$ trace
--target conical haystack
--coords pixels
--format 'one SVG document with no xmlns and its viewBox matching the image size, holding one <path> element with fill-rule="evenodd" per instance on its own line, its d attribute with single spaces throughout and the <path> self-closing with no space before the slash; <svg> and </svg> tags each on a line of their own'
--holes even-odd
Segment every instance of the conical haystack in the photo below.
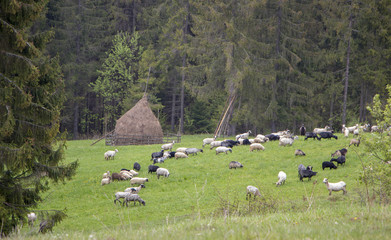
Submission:
<svg viewBox="0 0 391 240">
<path fill-rule="evenodd" d="M 146 95 L 137 104 L 116 121 L 116 126 L 114 132 L 114 145 L 146 144 L 163 143 L 163 132 L 160 123 L 153 113 L 149 106 Z"/>
</svg>

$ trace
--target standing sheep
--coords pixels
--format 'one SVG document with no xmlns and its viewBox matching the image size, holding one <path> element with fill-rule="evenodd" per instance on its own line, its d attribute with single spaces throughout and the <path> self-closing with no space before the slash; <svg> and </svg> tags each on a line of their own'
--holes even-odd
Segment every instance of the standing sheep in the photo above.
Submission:
<svg viewBox="0 0 391 240">
<path fill-rule="evenodd" d="M 258 143 L 254 143 L 250 145 L 250 152 L 254 151 L 255 150 L 259 151 L 260 150 L 264 151 L 265 149 L 265 148 L 262 144 Z"/>
<path fill-rule="evenodd" d="M 236 140 L 237 142 L 239 138 L 244 139 L 246 139 L 250 136 L 248 135 L 252 133 L 250 129 L 248 132 L 237 135 L 236 136 Z"/>
<path fill-rule="evenodd" d="M 280 138 L 279 141 L 279 146 L 288 146 L 286 145 L 292 146 L 292 145 L 294 141 L 292 138 L 287 138 L 283 137 L 285 138 Z"/>
<path fill-rule="evenodd" d="M 360 143 L 360 139 L 351 139 L 349 146 L 350 147 L 352 145 L 359 147 Z"/>
<path fill-rule="evenodd" d="M 229 169 L 236 168 L 234 169 L 238 168 L 242 168 L 244 166 L 239 162 L 235 161 L 231 161 L 229 164 Z"/>
<path fill-rule="evenodd" d="M 146 183 L 144 182 L 148 182 L 148 178 L 144 178 L 134 177 L 136 178 L 132 178 L 130 181 L 131 186 L 132 185 L 137 184 L 141 184 L 139 185 Z"/>
<path fill-rule="evenodd" d="M 228 151 L 232 153 L 232 149 L 231 148 L 223 147 L 217 147 L 216 150 L 216 155 L 219 153 L 226 153 L 226 155 Z"/>
<path fill-rule="evenodd" d="M 163 144 L 161 147 L 162 150 L 167 150 L 171 151 L 173 146 L 175 143 L 175 141 L 171 142 L 173 143 Z"/>
<path fill-rule="evenodd" d="M 153 165 L 149 165 L 148 168 L 148 173 L 151 173 L 156 172 L 159 167 L 160 166 Z"/>
<path fill-rule="evenodd" d="M 254 196 L 254 200 L 256 196 L 261 197 L 261 195 L 259 189 L 253 186 L 249 185 L 248 187 L 247 185 L 246 192 L 246 200 L 248 200 L 250 196 L 250 199 L 252 194 Z"/>
<path fill-rule="evenodd" d="M 198 151 L 199 152 L 203 153 L 203 150 L 202 149 L 194 148 L 187 148 L 185 151 L 186 154 L 188 155 L 192 154 L 193 155 L 197 155 Z"/>
<path fill-rule="evenodd" d="M 220 144 L 224 141 L 214 141 L 210 143 L 210 147 L 211 145 L 210 149 L 211 151 L 214 147 L 218 147 L 222 145 Z"/>
<path fill-rule="evenodd" d="M 133 166 L 133 169 L 137 170 L 135 171 L 140 171 L 141 167 L 139 163 L 137 162 L 135 162 Z"/>
<path fill-rule="evenodd" d="M 145 201 L 142 199 L 141 198 L 138 194 L 130 194 L 132 195 L 127 195 L 125 198 L 124 204 L 125 202 L 127 207 L 128 207 L 128 202 L 133 201 L 135 206 L 136 202 L 136 201 L 145 206 Z"/>
<path fill-rule="evenodd" d="M 342 189 L 343 193 L 344 194 L 346 194 L 347 193 L 346 188 L 346 183 L 342 181 L 341 181 L 337 183 L 329 183 L 327 178 L 324 178 L 323 183 L 325 183 L 326 186 L 329 192 L 329 195 L 333 194 L 332 193 L 332 191 L 341 191 Z"/>
<path fill-rule="evenodd" d="M 214 140 L 215 142 L 216 137 L 212 138 L 207 138 L 203 139 L 203 143 L 202 147 L 204 148 L 204 146 L 213 142 Z"/>
<path fill-rule="evenodd" d="M 280 171 L 278 175 L 278 181 L 276 183 L 277 188 L 278 186 L 284 184 L 287 177 L 286 173 L 282 171 Z"/>
<path fill-rule="evenodd" d="M 116 149 L 113 151 L 108 151 L 104 153 L 104 156 L 105 160 L 110 160 L 110 159 L 114 160 L 114 158 L 115 154 L 119 151 Z"/>
<path fill-rule="evenodd" d="M 145 188 L 145 185 L 143 184 L 139 185 L 141 186 L 136 187 L 132 187 L 125 189 L 125 192 L 129 192 L 133 194 L 138 194 L 140 192 L 141 188 Z"/>
<path fill-rule="evenodd" d="M 156 172 L 157 174 L 157 176 L 158 180 L 160 176 L 169 177 L 169 171 L 167 169 L 163 168 L 158 168 Z"/>
</svg>

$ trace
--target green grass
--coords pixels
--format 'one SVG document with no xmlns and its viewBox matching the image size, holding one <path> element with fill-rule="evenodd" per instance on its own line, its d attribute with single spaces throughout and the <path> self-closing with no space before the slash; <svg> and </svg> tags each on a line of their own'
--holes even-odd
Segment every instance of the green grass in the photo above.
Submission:
<svg viewBox="0 0 391 240">
<path fill-rule="evenodd" d="M 279 147 L 278 141 L 265 143 L 265 151 L 249 152 L 249 146 L 233 147 L 233 153 L 216 155 L 214 150 L 205 147 L 204 152 L 186 159 L 169 159 L 159 166 L 166 168 L 170 171 L 170 177 L 157 180 L 156 175 L 147 173 L 151 153 L 161 150 L 159 145 L 105 147 L 104 140 L 91 147 L 92 141 L 68 141 L 65 162 L 78 160 L 80 164 L 75 177 L 65 184 L 53 185 L 44 196 L 44 201 L 38 209 L 61 209 L 66 208 L 68 217 L 53 229 L 53 233 L 44 236 L 48 238 L 56 237 L 63 238 L 87 239 L 92 234 L 93 238 L 99 239 L 120 238 L 121 234 L 142 236 L 149 239 L 156 238 L 170 239 L 175 238 L 266 238 L 270 239 L 297 238 L 324 239 L 332 237 L 342 239 L 363 239 L 367 236 L 387 238 L 391 227 L 385 222 L 390 216 L 389 207 L 372 207 L 370 212 L 363 202 L 360 193 L 363 187 L 358 181 L 361 168 L 360 158 L 365 159 L 362 146 L 348 148 L 345 166 L 335 170 L 321 169 L 321 162 L 330 160 L 330 154 L 336 150 L 348 146 L 349 140 L 339 134 L 339 139 L 317 141 L 300 139 L 294 142 L 293 147 Z M 115 182 L 104 186 L 100 185 L 102 174 L 107 171 L 118 172 L 122 168 L 131 169 L 135 160 L 141 164 L 140 177 L 148 177 L 149 181 L 139 194 L 146 202 L 146 206 L 132 205 L 125 207 L 113 204 L 115 192 L 121 191 L 130 186 L 129 181 Z M 274 207 L 257 215 L 246 214 L 249 202 L 245 200 L 245 190 L 247 185 L 257 186 L 264 197 L 262 201 Z M 313 166 L 319 174 L 310 181 L 299 182 L 297 167 L 300 163 Z M 331 197 L 322 181 L 326 177 L 331 182 L 343 181 L 347 183 L 348 194 L 343 196 L 341 192 L 334 192 Z M 207 135 L 182 136 L 182 143 L 174 144 L 174 150 L 178 147 L 202 147 L 202 139 Z M 287 173 L 287 182 L 283 185 L 276 188 L 277 174 L 281 170 Z M 115 148 L 119 150 L 114 160 L 106 161 L 103 156 L 104 152 Z M 234 170 L 227 169 L 229 162 L 234 160 L 241 162 L 245 168 Z M 237 207 L 227 216 L 222 216 L 221 208 L 227 208 L 231 204 Z M 38 223 L 33 231 L 25 227 L 19 237 L 35 237 L 29 233 L 36 231 Z M 302 149 L 308 156 L 302 157 L 294 157 L 294 149 Z M 222 204 L 220 200 L 228 200 L 229 204 Z M 333 230 L 326 230 L 329 224 Z M 163 237 L 160 232 L 167 233 Z"/>
</svg>

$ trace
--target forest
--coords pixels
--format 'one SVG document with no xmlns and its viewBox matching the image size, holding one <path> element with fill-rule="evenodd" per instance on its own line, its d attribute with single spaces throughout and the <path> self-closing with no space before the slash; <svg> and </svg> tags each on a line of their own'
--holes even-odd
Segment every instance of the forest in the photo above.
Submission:
<svg viewBox="0 0 391 240">
<path fill-rule="evenodd" d="M 297 130 L 303 124 L 309 128 L 322 127 L 327 124 L 338 130 L 342 124 L 372 122 L 366 108 L 376 93 L 385 94 L 385 85 L 390 82 L 390 2 L 367 0 L 333 1 L 329 0 L 311 1 L 306 0 L 252 1 L 222 0 L 210 1 L 182 0 L 178 1 L 132 0 L 50 0 L 42 18 L 33 25 L 31 32 L 54 31 L 53 39 L 46 47 L 47 54 L 59 57 L 66 91 L 66 100 L 61 115 L 61 131 L 67 130 L 70 138 L 77 139 L 89 138 L 113 130 L 116 120 L 136 103 L 146 90 L 151 105 L 165 132 L 196 133 L 213 133 L 228 102 L 234 98 L 233 105 L 227 115 L 227 123 L 224 127 L 224 135 L 250 130 L 263 133 L 285 129 Z"/>
</svg>

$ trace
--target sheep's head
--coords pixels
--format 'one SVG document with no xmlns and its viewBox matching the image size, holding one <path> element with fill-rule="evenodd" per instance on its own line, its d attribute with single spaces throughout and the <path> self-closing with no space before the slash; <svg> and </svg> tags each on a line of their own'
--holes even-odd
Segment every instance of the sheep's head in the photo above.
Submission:
<svg viewBox="0 0 391 240">
<path fill-rule="evenodd" d="M 324 178 L 323 183 L 328 183 L 328 179 L 326 178 Z"/>
<path fill-rule="evenodd" d="M 118 152 L 118 149 L 115 149 L 115 152 Z"/>
</svg>

